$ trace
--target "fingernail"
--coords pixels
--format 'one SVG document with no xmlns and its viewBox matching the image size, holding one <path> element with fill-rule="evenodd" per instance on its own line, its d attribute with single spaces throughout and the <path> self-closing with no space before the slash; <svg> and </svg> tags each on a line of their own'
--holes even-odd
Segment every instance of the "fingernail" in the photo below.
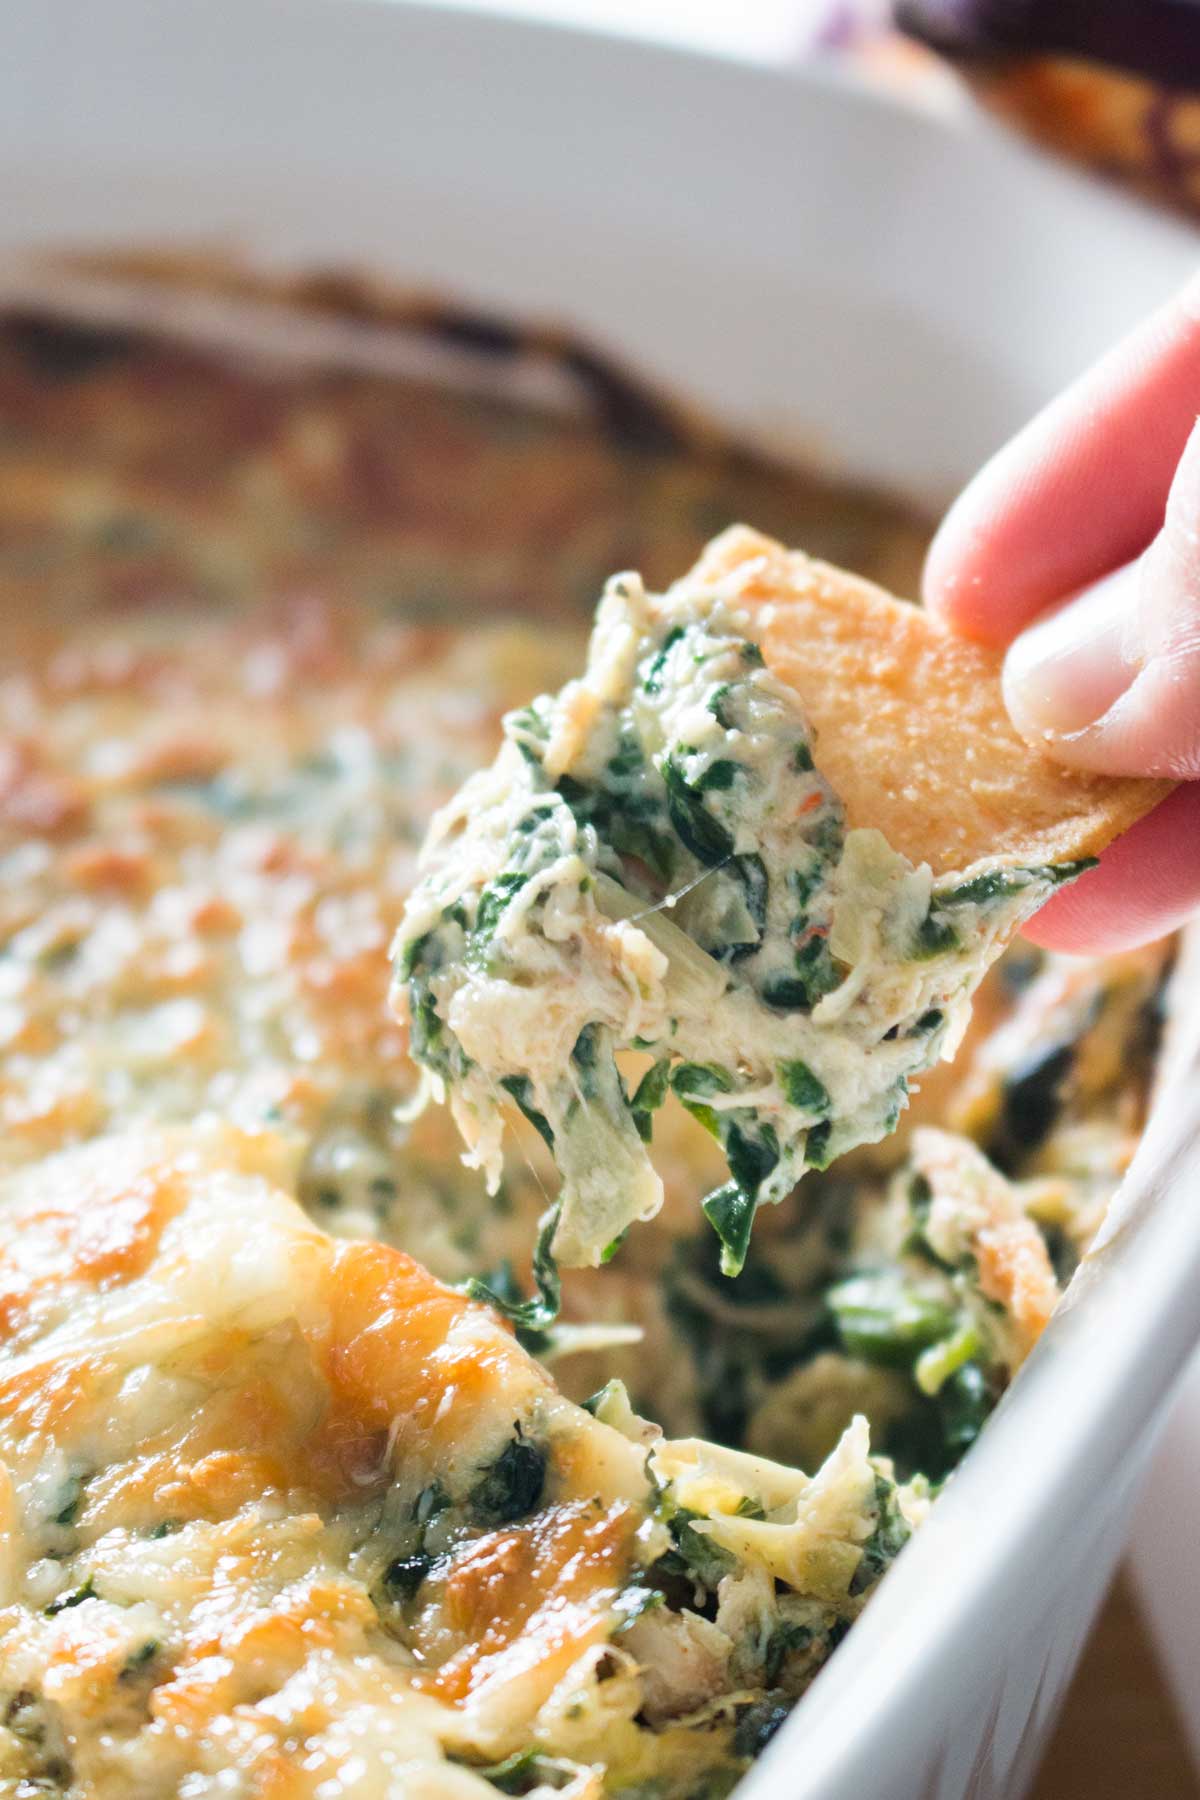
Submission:
<svg viewBox="0 0 1200 1800">
<path fill-rule="evenodd" d="M 1027 739 L 1050 742 L 1079 733 L 1103 717 L 1133 682 L 1144 660 L 1138 633 L 1138 564 L 1124 567 L 1079 594 L 1023 632 L 1008 649 L 1003 672 L 1004 697 L 1014 723 Z"/>
</svg>

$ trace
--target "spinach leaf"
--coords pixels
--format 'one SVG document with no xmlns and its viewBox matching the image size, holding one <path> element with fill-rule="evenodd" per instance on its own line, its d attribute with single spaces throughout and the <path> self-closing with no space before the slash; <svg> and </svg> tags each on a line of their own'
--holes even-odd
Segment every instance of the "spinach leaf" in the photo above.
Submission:
<svg viewBox="0 0 1200 1800">
<path fill-rule="evenodd" d="M 409 983 L 410 1050 L 417 1061 L 424 1063 L 447 1077 L 452 1073 L 453 1059 L 446 1041 L 443 1023 L 437 1009 L 437 1003 L 431 990 L 421 975 L 415 975 Z"/>
<path fill-rule="evenodd" d="M 891 1367 L 910 1368 L 921 1351 L 953 1334 L 959 1323 L 958 1311 L 951 1303 L 935 1295 L 926 1294 L 907 1283 L 893 1270 L 882 1270 L 874 1274 L 857 1275 L 829 1289 L 825 1300 L 833 1315 L 843 1345 L 848 1354 Z"/>
<path fill-rule="evenodd" d="M 777 1682 L 787 1657 L 797 1651 L 807 1649 L 813 1641 L 813 1630 L 808 1626 L 793 1622 L 784 1621 L 773 1630 L 768 1640 L 764 1660 L 764 1685 L 772 1688 Z"/>
<path fill-rule="evenodd" d="M 913 1534 L 899 1504 L 895 1484 L 877 1472 L 874 1491 L 875 1524 L 863 1547 L 861 1558 L 850 1584 L 850 1593 L 856 1595 L 872 1587 L 887 1569 Z"/>
<path fill-rule="evenodd" d="M 538 1784 L 536 1765 L 539 1759 L 537 1750 L 533 1747 L 515 1753 L 497 1764 L 476 1770 L 478 1774 L 503 1794 L 518 1796 L 527 1792 L 530 1787 Z"/>
<path fill-rule="evenodd" d="M 1014 1065 L 1005 1079 L 1000 1115 L 985 1147 L 1004 1173 L 1014 1173 L 1024 1157 L 1037 1149 L 1045 1140 L 1064 1106 L 1076 1059 L 1076 1045 L 1059 1041 L 1038 1045 Z"/>
<path fill-rule="evenodd" d="M 510 1523 L 531 1513 L 537 1507 L 544 1489 L 547 1461 L 546 1449 L 524 1438 L 519 1423 L 513 1438 L 471 1491 L 469 1503 L 475 1517 L 482 1524 L 492 1526 Z"/>
<path fill-rule="evenodd" d="M 723 960 L 738 960 L 756 950 L 761 943 L 766 924 L 769 889 L 769 879 L 763 858 L 755 853 L 748 853 L 730 858 L 727 873 L 736 879 L 741 887 L 746 908 L 758 936 L 756 942 L 727 946 Z"/>
<path fill-rule="evenodd" d="M 727 1071 L 717 1064 L 690 1062 L 682 1062 L 676 1066 L 671 1077 L 671 1085 L 680 1099 L 685 1101 L 692 1096 L 733 1091 L 733 1081 Z"/>
<path fill-rule="evenodd" d="M 543 760 L 545 748 L 549 741 L 550 725 L 547 714 L 550 703 L 545 696 L 523 708 L 509 713 L 502 722 L 505 735 L 515 742 L 521 754 L 531 766 L 540 767 Z"/>
<path fill-rule="evenodd" d="M 714 1137 L 720 1139 L 722 1135 L 722 1125 L 717 1110 L 705 1104 L 699 1096 L 731 1091 L 733 1083 L 727 1072 L 717 1064 L 683 1063 L 676 1067 L 671 1076 L 671 1085 L 681 1103 L 705 1128 Z"/>
<path fill-rule="evenodd" d="M 705 793 L 711 791 L 727 791 L 731 789 L 736 779 L 746 773 L 741 765 L 730 759 L 717 759 L 706 767 L 695 780 L 693 786 L 696 793 Z"/>
<path fill-rule="evenodd" d="M 535 1298 L 515 1303 L 477 1277 L 469 1278 L 463 1290 L 467 1297 L 491 1305 L 517 1327 L 541 1330 L 553 1323 L 558 1316 L 561 1304 L 561 1280 L 552 1249 L 560 1208 L 556 1203 L 542 1216 L 533 1256 L 533 1271 L 537 1292 Z"/>
<path fill-rule="evenodd" d="M 511 1261 L 505 1257 L 495 1267 L 480 1274 L 477 1281 L 494 1297 L 492 1304 L 501 1306 L 508 1317 L 520 1312 L 528 1303 L 516 1278 Z M 543 1356 L 553 1344 L 553 1332 L 518 1322 L 513 1325 L 518 1342 L 532 1355 Z"/>
<path fill-rule="evenodd" d="M 127 1656 L 118 1674 L 118 1682 L 125 1684 L 132 1684 L 145 1674 L 162 1647 L 157 1639 L 147 1639 Z"/>
<path fill-rule="evenodd" d="M 729 683 L 723 683 L 713 688 L 705 702 L 706 709 L 725 730 L 735 729 L 730 710 L 730 702 L 735 693 L 733 685 Z"/>
<path fill-rule="evenodd" d="M 725 1114 L 722 1140 L 731 1174 L 736 1183 L 752 1194 L 775 1169 L 779 1161 L 779 1143 L 774 1127 L 769 1122 L 756 1127 L 748 1122 L 743 1125 L 735 1114 Z M 752 1115 L 743 1115 L 748 1121 Z"/>
<path fill-rule="evenodd" d="M 531 1746 L 490 1766 L 480 1767 L 461 1758 L 464 1765 L 504 1795 L 521 1796 L 542 1791 L 568 1788 L 578 1777 L 578 1765 L 545 1754 Z M 449 1761 L 461 1760 L 452 1756 Z"/>
<path fill-rule="evenodd" d="M 951 1375 L 939 1390 L 937 1401 L 949 1464 L 951 1468 L 977 1439 L 998 1399 L 985 1371 L 977 1362 L 970 1362 Z"/>
<path fill-rule="evenodd" d="M 731 835 L 706 807 L 701 789 L 689 781 L 673 752 L 663 759 L 661 771 L 667 794 L 668 815 L 676 834 L 697 859 L 707 866 L 714 866 L 733 854 L 734 841 Z"/>
<path fill-rule="evenodd" d="M 780 1062 L 776 1068 L 783 1093 L 789 1104 L 805 1111 L 820 1114 L 829 1112 L 832 1103 L 829 1093 L 823 1084 L 801 1059 Z"/>
<path fill-rule="evenodd" d="M 477 905 L 473 934 L 474 939 L 478 942 L 486 942 L 492 937 L 503 914 L 513 898 L 528 883 L 529 875 L 518 871 L 506 871 L 496 876 L 492 882 L 483 889 Z"/>
<path fill-rule="evenodd" d="M 919 1017 L 908 1035 L 912 1037 L 926 1036 L 940 1027 L 944 1020 L 945 1014 L 941 1009 L 931 1008 Z"/>
<path fill-rule="evenodd" d="M 406 981 L 412 976 L 430 948 L 435 933 L 431 931 L 406 944 L 396 966 L 397 977 Z"/>
<path fill-rule="evenodd" d="M 809 1012 L 825 994 L 832 992 L 842 983 L 843 975 L 829 948 L 826 934 L 816 931 L 796 951 L 794 957 L 794 974 L 790 976 L 776 976 L 764 983 L 760 993 L 764 1003 L 776 1010 Z"/>
<path fill-rule="evenodd" d="M 537 1131 L 549 1149 L 553 1152 L 554 1144 L 553 1131 L 544 1115 L 532 1104 L 533 1084 L 527 1076 L 505 1076 L 500 1078 L 499 1084 L 511 1097 L 524 1117 Z"/>
<path fill-rule="evenodd" d="M 618 762 L 629 770 L 629 778 L 615 782 L 611 788 L 588 786 L 565 774 L 558 780 L 557 791 L 580 827 L 593 829 L 601 843 L 621 856 L 634 857 L 643 862 L 662 881 L 669 881 L 674 871 L 677 849 L 662 803 L 644 781 L 645 761 L 635 740 L 624 740 L 622 748 L 609 764 L 610 773 Z"/>
<path fill-rule="evenodd" d="M 422 1550 L 412 1554 L 395 1558 L 387 1566 L 380 1581 L 386 1598 L 397 1603 L 405 1603 L 413 1598 L 425 1579 L 432 1565 L 432 1558 Z"/>
<path fill-rule="evenodd" d="M 804 1147 L 804 1157 L 806 1166 L 821 1171 L 827 1169 L 833 1159 L 830 1146 L 832 1131 L 832 1121 L 825 1120 L 812 1127 L 806 1135 Z"/>
<path fill-rule="evenodd" d="M 52 1516 L 51 1522 L 62 1527 L 71 1526 L 76 1522 L 87 1482 L 90 1478 L 90 1474 L 76 1471 L 70 1474 L 63 1481 L 56 1500 L 57 1509 Z"/>
<path fill-rule="evenodd" d="M 960 941 L 958 932 L 954 925 L 931 910 L 916 929 L 909 952 L 913 961 L 926 961 L 958 949 Z"/>
<path fill-rule="evenodd" d="M 748 1251 L 757 1203 L 755 1192 L 747 1190 L 734 1180 L 713 1191 L 702 1201 L 702 1210 L 716 1232 L 722 1246 L 720 1265 L 722 1274 L 731 1277 L 740 1274 Z"/>
<path fill-rule="evenodd" d="M 673 1550 L 666 1552 L 653 1567 L 652 1573 L 667 1578 L 682 1578 L 713 1593 L 722 1579 L 736 1569 L 736 1561 L 732 1554 L 707 1536 L 696 1531 L 693 1525 L 702 1515 L 668 1504 L 666 1520 L 674 1542 Z"/>
<path fill-rule="evenodd" d="M 593 1101 L 599 1098 L 599 1072 L 598 1062 L 600 1051 L 599 1026 L 592 1024 L 584 1027 L 579 1034 L 571 1053 L 571 1059 L 579 1074 L 579 1089 L 584 1101 Z"/>
<path fill-rule="evenodd" d="M 655 1062 L 642 1078 L 630 1101 L 630 1111 L 642 1141 L 651 1142 L 653 1127 L 652 1115 L 664 1103 L 670 1084 L 670 1059 L 662 1058 Z"/>
<path fill-rule="evenodd" d="M 1053 865 L 1034 865 L 1017 868 L 1002 868 L 986 871 L 950 889 L 935 891 L 932 905 L 943 908 L 972 904 L 985 904 L 991 900 L 1016 894 L 1035 882 L 1044 882 L 1054 887 L 1073 880 L 1097 864 L 1098 858 L 1088 857 Z"/>
</svg>

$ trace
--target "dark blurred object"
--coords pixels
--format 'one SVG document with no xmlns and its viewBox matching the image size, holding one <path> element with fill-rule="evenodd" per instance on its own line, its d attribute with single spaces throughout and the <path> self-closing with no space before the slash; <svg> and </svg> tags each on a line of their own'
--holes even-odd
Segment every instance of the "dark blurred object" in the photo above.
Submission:
<svg viewBox="0 0 1200 1800">
<path fill-rule="evenodd" d="M 899 0 L 895 12 L 899 26 L 947 55 L 988 56 L 1005 53 L 1081 58 L 1147 77 L 1166 86 L 1200 89 L 1200 0 Z"/>
<path fill-rule="evenodd" d="M 952 60 L 988 103 L 1044 143 L 1196 215 L 1200 215 L 1200 0 L 898 0 L 894 14 L 900 28 Z"/>
</svg>

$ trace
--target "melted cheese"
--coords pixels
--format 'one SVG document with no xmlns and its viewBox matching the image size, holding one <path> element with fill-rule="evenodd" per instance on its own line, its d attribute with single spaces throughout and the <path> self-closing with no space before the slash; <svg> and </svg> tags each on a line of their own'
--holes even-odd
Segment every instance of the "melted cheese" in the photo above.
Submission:
<svg viewBox="0 0 1200 1800">
<path fill-rule="evenodd" d="M 442 1742 L 467 1755 L 520 1749 L 536 1712 L 574 1660 L 612 1632 L 615 1602 L 633 1574 L 649 1491 L 641 1454 L 614 1431 L 568 1404 L 495 1318 L 436 1282 L 403 1253 L 374 1244 L 341 1244 L 316 1231 L 285 1196 L 214 1161 L 210 1144 L 143 1137 L 102 1141 L 12 1180 L 2 1208 L 7 1237 L 0 1436 L 18 1542 L 0 1626 L 0 1679 L 33 1682 L 77 1749 L 76 1779 L 93 1791 L 174 1793 L 185 1772 L 203 1768 L 218 1737 L 253 1790 L 305 1795 L 318 1788 L 284 1753 L 292 1712 L 281 1696 L 296 1681 L 331 1694 L 365 1683 L 378 1721 L 371 1765 L 385 1771 L 396 1730 L 438 1763 Z M 386 1553 L 377 1515 L 402 1516 L 433 1483 L 444 1496 L 443 1552 L 415 1623 L 391 1637 L 370 1597 L 370 1566 Z M 518 1510 L 535 1509 L 532 1523 L 478 1533 L 478 1481 L 511 1442 L 533 1445 L 546 1463 Z M 243 1744 L 241 1708 L 260 1708 L 257 1733 Z M 335 1707 L 322 1705 L 312 1735 L 334 1728 Z M 91 1742 L 88 1721 L 104 1722 L 112 1742 Z M 274 1726 L 266 1693 L 281 1695 Z"/>
<path fill-rule="evenodd" d="M 470 1768 L 528 1750 L 552 1760 L 557 1784 L 621 1779 L 652 1762 L 663 1725 L 728 1689 L 763 1684 L 765 1646 L 788 1602 L 810 1609 L 814 1642 L 860 1607 L 870 1582 L 852 1585 L 892 1485 L 885 1466 L 871 1463 L 862 1420 L 813 1482 L 755 1459 L 732 1459 L 719 1490 L 703 1494 L 688 1470 L 697 1447 L 665 1445 L 619 1402 L 611 1425 L 566 1401 L 493 1313 L 445 1287 L 400 1250 L 320 1233 L 285 1194 L 226 1160 L 212 1135 L 181 1132 L 105 1138 L 9 1178 L 0 1200 L 6 1245 L 4 1330 L 0 1345 L 0 1451 L 9 1544 L 0 1599 L 0 1691 L 15 1695 L 0 1729 L 0 1770 L 94 1796 L 227 1794 L 302 1800 L 415 1791 L 453 1796 L 487 1789 Z M 689 1540 L 697 1593 L 739 1573 L 711 1624 L 657 1586 Z M 758 1672 L 732 1626 L 748 1582 L 759 1593 Z M 708 1728 L 708 1760 L 737 1767 L 728 1732 Z M 694 1766 L 668 1735 L 661 1768 Z M 586 1716 L 599 1733 L 578 1769 Z M 622 1685 L 604 1693 L 612 1653 Z M 670 1521 L 698 1520 L 688 1541 Z M 841 1532 L 832 1586 L 830 1538 Z"/>
</svg>

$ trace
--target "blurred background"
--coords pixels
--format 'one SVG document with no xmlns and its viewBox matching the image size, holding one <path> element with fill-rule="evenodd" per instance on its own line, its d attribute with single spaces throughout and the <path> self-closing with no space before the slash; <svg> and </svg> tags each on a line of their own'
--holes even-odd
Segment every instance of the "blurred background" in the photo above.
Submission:
<svg viewBox="0 0 1200 1800">
<path fill-rule="evenodd" d="M 513 0 L 501 10 L 489 0 L 466 0 L 479 9 L 553 19 L 765 63 L 830 55 L 852 65 L 864 79 L 878 81 L 931 108 L 954 109 L 970 91 L 1020 132 L 1157 202 L 1194 215 L 1200 211 L 1200 9 L 1194 0 L 735 0 Z"/>
</svg>

